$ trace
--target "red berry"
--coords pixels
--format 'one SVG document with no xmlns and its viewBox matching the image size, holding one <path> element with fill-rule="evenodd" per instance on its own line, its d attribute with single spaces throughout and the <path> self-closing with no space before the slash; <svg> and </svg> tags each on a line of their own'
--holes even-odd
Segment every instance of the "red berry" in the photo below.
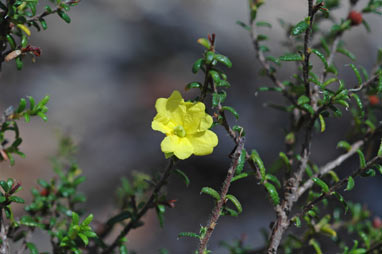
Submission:
<svg viewBox="0 0 382 254">
<path fill-rule="evenodd" d="M 375 95 L 371 95 L 367 98 L 369 99 L 369 103 L 372 105 L 375 105 L 379 104 L 379 98 Z"/>
<path fill-rule="evenodd" d="M 362 14 L 359 12 L 353 10 L 353 11 L 350 12 L 347 19 L 351 20 L 351 24 L 354 25 L 358 25 L 362 23 L 363 17 L 362 19 Z"/>
<path fill-rule="evenodd" d="M 381 229 L 382 227 L 382 222 L 381 218 L 377 217 L 376 216 L 373 220 L 373 227 L 376 229 Z"/>
<path fill-rule="evenodd" d="M 49 192 L 45 187 L 40 193 L 41 196 L 48 196 Z"/>
</svg>

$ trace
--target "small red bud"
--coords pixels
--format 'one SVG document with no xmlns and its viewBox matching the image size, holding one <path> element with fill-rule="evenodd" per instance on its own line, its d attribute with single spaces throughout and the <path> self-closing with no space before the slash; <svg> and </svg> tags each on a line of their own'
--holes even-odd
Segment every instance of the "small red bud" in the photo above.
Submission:
<svg viewBox="0 0 382 254">
<path fill-rule="evenodd" d="M 49 192 L 49 190 L 45 188 L 40 192 L 41 197 L 42 196 L 48 196 Z"/>
<path fill-rule="evenodd" d="M 347 19 L 351 20 L 351 24 L 354 26 L 361 24 L 363 19 L 361 13 L 353 10 L 353 11 L 350 12 L 347 18 Z"/>
<path fill-rule="evenodd" d="M 381 229 L 382 227 L 382 221 L 380 217 L 375 217 L 373 220 L 373 227 L 376 229 Z"/>
<path fill-rule="evenodd" d="M 374 95 L 370 95 L 368 98 L 369 102 L 371 105 L 375 105 L 379 104 L 379 100 L 378 96 Z"/>
</svg>

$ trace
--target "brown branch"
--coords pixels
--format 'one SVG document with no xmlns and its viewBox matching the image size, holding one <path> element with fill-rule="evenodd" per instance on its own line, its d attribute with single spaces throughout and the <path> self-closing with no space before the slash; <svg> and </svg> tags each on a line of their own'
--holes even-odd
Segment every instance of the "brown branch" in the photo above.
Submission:
<svg viewBox="0 0 382 254">
<path fill-rule="evenodd" d="M 326 174 L 340 165 L 349 158 L 356 153 L 359 148 L 363 146 L 364 142 L 363 140 L 360 140 L 351 145 L 351 149 L 346 153 L 340 156 L 334 160 L 328 163 L 319 169 L 319 172 L 317 173 L 313 176 L 311 177 L 319 177 Z M 303 185 L 298 188 L 297 195 L 299 197 L 301 197 L 305 191 L 309 189 L 313 186 L 313 182 L 312 179 L 308 179 Z"/>
<path fill-rule="evenodd" d="M 362 90 L 372 83 L 378 79 L 379 75 L 375 74 L 374 75 L 370 77 L 367 81 L 363 82 L 359 87 L 347 90 L 350 92 L 358 92 Z"/>
<path fill-rule="evenodd" d="M 242 151 L 244 147 L 244 141 L 245 141 L 244 137 L 240 137 L 233 156 L 230 168 L 229 169 L 226 178 L 223 183 L 220 194 L 220 200 L 216 204 L 213 210 L 210 218 L 207 225 L 207 230 L 204 236 L 200 239 L 200 243 L 198 251 L 199 254 L 203 254 L 207 246 L 209 240 L 221 215 L 222 209 L 226 202 L 226 196 L 228 192 L 231 182 L 237 168 Z"/>
<path fill-rule="evenodd" d="M 172 157 L 163 173 L 162 177 L 156 185 L 149 199 L 144 206 L 140 211 L 124 228 L 110 246 L 105 249 L 101 254 L 105 254 L 112 253 L 114 249 L 118 246 L 121 240 L 130 230 L 134 228 L 139 221 L 153 205 L 156 197 L 160 191 L 162 187 L 166 184 L 168 178 L 175 164 L 175 159 Z"/>
</svg>

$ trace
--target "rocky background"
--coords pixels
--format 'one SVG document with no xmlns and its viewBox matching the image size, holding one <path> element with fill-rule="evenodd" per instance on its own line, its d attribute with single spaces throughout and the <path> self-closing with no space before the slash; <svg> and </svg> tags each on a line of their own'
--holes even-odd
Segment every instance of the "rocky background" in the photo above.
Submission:
<svg viewBox="0 0 382 254">
<path fill-rule="evenodd" d="M 270 98 L 269 94 L 254 95 L 258 87 L 271 84 L 268 80 L 258 76 L 259 69 L 249 36 L 245 30 L 235 24 L 237 20 L 248 21 L 247 0 L 195 0 L 191 1 L 171 0 L 96 0 L 84 1 L 70 11 L 72 22 L 69 26 L 57 17 L 48 17 L 48 31 L 33 34 L 31 44 L 42 48 L 43 53 L 34 65 L 29 59 L 22 72 L 17 72 L 13 64 L 4 64 L 0 79 L 0 108 L 2 112 L 8 105 L 16 105 L 22 96 L 31 95 L 38 99 L 47 94 L 51 96 L 47 124 L 36 118 L 28 126 L 21 124 L 24 141 L 22 148 L 27 155 L 27 159 L 18 159 L 15 166 L 11 168 L 5 163 L 0 164 L 0 178 L 13 177 L 22 181 L 24 189 L 21 195 L 30 199 L 29 188 L 36 185 L 36 178 L 49 178 L 52 174 L 49 159 L 56 151 L 59 133 L 71 134 L 79 147 L 78 160 L 88 180 L 81 188 L 88 196 L 87 209 L 101 219 L 112 214 L 115 189 L 121 178 L 136 170 L 151 173 L 160 170 L 166 164 L 159 145 L 163 135 L 151 130 L 151 121 L 155 113 L 154 104 L 157 97 L 168 97 L 172 90 L 179 89 L 188 99 L 194 95 L 190 92 L 185 93 L 183 87 L 190 81 L 200 80 L 202 76 L 191 74 L 191 65 L 202 54 L 202 48 L 195 41 L 211 32 L 216 33 L 218 51 L 230 57 L 234 66 L 228 73 L 232 85 L 227 102 L 235 107 L 241 114 L 239 122 L 247 130 L 247 147 L 256 148 L 263 157 L 266 165 L 270 165 L 283 146 L 284 130 L 288 120 L 283 114 L 262 106 Z M 207 185 L 218 189 L 229 166 L 228 155 L 233 147 L 233 143 L 222 129 L 218 126 L 219 144 L 212 156 L 194 157 L 178 165 L 191 178 L 191 185 L 187 189 L 180 178 L 174 175 L 168 188 L 169 197 L 177 199 L 176 208 L 166 211 L 166 229 L 160 229 L 154 213 L 149 213 L 145 218 L 146 226 L 132 232 L 129 236 L 129 247 L 141 254 L 158 253 L 159 248 L 168 248 L 172 254 L 192 253 L 198 243 L 192 239 L 177 239 L 177 233 L 184 231 L 198 231 L 201 224 L 205 224 L 213 204 L 211 198 L 199 195 L 200 188 Z M 244 212 L 239 218 L 224 217 L 220 221 L 209 246 L 218 253 L 226 253 L 218 246 L 219 241 L 237 239 L 246 234 L 249 246 L 260 246 L 264 241 L 258 229 L 268 227 L 274 215 L 262 189 L 258 187 L 252 178 L 232 186 L 232 192 L 242 201 Z M 281 40 L 285 40 L 285 35 L 276 18 L 296 23 L 305 16 L 306 2 L 301 0 L 268 0 L 257 17 L 273 24 L 273 30 L 263 30 L 269 37 L 269 46 L 276 57 L 286 50 L 279 45 Z M 357 27 L 345 35 L 347 46 L 358 57 L 359 63 L 369 69 L 373 67 L 375 50 L 382 45 L 382 37 L 380 30 L 382 19 L 373 15 L 364 17 L 369 21 L 373 32 L 368 34 L 363 27 Z M 327 132 L 314 139 L 313 150 L 313 159 L 322 164 L 338 155 L 335 145 L 341 137 L 334 137 L 332 133 L 343 133 L 352 127 L 345 123 L 328 121 Z M 354 200 L 365 203 L 378 215 L 382 215 L 382 205 L 376 193 L 380 192 L 381 177 L 366 180 L 360 180 L 350 195 Z M 354 75 L 343 66 L 351 60 L 338 56 L 338 65 L 345 81 L 355 81 Z M 347 16 L 348 2 L 343 0 L 344 9 L 336 11 L 338 18 Z M 293 67 L 286 66 L 280 78 L 285 79 L 289 77 Z M 49 250 L 40 238 L 36 238 L 43 250 Z M 348 163 L 342 170 L 350 170 L 356 161 Z M 358 6 L 362 6 L 367 0 L 361 0 Z"/>
</svg>

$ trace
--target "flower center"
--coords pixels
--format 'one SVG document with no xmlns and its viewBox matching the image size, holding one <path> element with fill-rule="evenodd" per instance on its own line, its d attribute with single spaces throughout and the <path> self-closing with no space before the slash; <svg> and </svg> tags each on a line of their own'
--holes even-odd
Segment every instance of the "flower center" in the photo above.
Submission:
<svg viewBox="0 0 382 254">
<path fill-rule="evenodd" d="M 182 127 L 184 126 L 179 125 L 175 127 L 174 130 L 174 134 L 178 136 L 179 137 L 184 137 L 186 136 L 186 132 L 184 128 Z"/>
</svg>

